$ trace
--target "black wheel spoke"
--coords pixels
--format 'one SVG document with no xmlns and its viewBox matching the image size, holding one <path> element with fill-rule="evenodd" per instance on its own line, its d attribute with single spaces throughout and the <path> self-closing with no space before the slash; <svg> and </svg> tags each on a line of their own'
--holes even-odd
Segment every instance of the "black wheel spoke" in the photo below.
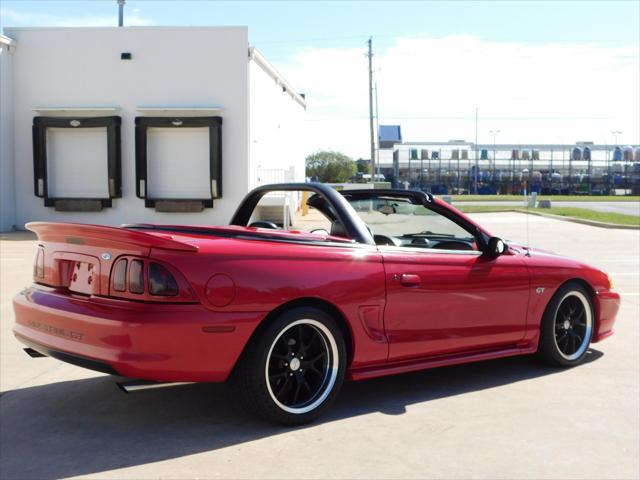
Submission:
<svg viewBox="0 0 640 480">
<path fill-rule="evenodd" d="M 292 404 L 296 404 L 298 399 L 298 398 L 302 385 L 301 383 L 297 383 L 293 397 Z"/>
<path fill-rule="evenodd" d="M 323 350 L 324 351 L 322 351 L 310 359 L 308 361 L 313 364 L 317 362 L 319 360 L 327 356 L 327 352 Z"/>
<path fill-rule="evenodd" d="M 277 392 L 275 394 L 276 398 L 280 399 L 281 396 L 284 392 L 286 387 L 292 382 L 290 382 L 290 378 L 291 377 L 287 376 Z"/>
<path fill-rule="evenodd" d="M 283 377 L 288 373 L 286 372 L 280 372 L 278 373 L 268 375 L 270 380 L 275 380 L 279 378 Z"/>
<path fill-rule="evenodd" d="M 577 309 L 580 305 L 579 301 L 577 297 L 569 297 L 570 301 L 570 313 L 573 314 Z"/>
<path fill-rule="evenodd" d="M 319 376 L 323 376 L 323 372 L 312 366 L 310 367 L 308 367 L 307 372 L 310 372 Z"/>
</svg>

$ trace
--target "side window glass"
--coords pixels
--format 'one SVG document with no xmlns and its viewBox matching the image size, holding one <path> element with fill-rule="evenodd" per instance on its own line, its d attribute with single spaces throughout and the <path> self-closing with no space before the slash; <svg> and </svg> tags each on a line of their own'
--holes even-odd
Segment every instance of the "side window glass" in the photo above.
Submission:
<svg viewBox="0 0 640 480">
<path fill-rule="evenodd" d="M 422 205 L 417 205 L 404 198 L 378 197 L 380 198 L 349 200 L 358 214 L 371 230 L 378 245 L 463 251 L 478 251 L 479 247 L 473 234 L 445 216 Z"/>
</svg>

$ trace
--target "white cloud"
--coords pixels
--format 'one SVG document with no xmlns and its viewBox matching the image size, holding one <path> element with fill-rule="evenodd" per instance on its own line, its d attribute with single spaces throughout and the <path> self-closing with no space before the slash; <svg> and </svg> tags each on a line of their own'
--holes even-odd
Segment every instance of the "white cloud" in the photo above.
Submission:
<svg viewBox="0 0 640 480">
<path fill-rule="evenodd" d="M 594 44 L 531 44 L 486 41 L 472 36 L 463 35 L 439 38 L 421 37 L 397 38 L 389 49 L 377 54 L 374 62 L 379 90 L 380 123 L 402 124 L 404 140 L 422 140 L 475 139 L 475 106 L 480 109 L 479 142 L 490 142 L 489 129 L 501 129 L 497 142 L 554 143 L 590 140 L 599 143 L 612 142 L 611 130 L 623 130 L 622 142 L 640 143 L 639 46 L 608 47 Z M 307 126 L 310 149 L 337 148 L 357 157 L 368 157 L 368 134 L 367 62 L 364 48 L 316 48 L 300 50 L 279 68 L 291 83 L 306 93 L 309 105 Z"/>
<path fill-rule="evenodd" d="M 99 16 L 91 15 L 61 16 L 48 14 L 28 12 L 22 12 L 11 9 L 0 9 L 0 16 L 1 22 L 4 27 L 8 23 L 12 26 L 40 26 L 63 27 L 95 27 L 118 26 L 118 15 L 112 15 Z M 154 24 L 151 20 L 141 16 L 139 9 L 133 9 L 133 14 L 128 14 L 125 12 L 124 22 L 126 26 L 145 26 Z"/>
</svg>

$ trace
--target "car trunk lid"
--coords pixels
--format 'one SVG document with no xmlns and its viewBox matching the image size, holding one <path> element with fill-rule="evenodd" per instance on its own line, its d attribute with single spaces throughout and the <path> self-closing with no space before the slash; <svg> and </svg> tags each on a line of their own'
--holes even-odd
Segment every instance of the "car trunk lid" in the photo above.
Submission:
<svg viewBox="0 0 640 480">
<path fill-rule="evenodd" d="M 35 262 L 41 262 L 41 266 L 35 265 L 35 282 L 54 287 L 65 288 L 72 292 L 87 295 L 107 295 L 109 291 L 109 277 L 114 260 L 124 255 L 148 257 L 152 249 L 161 249 L 188 252 L 197 252 L 198 246 L 176 240 L 167 235 L 158 235 L 116 227 L 67 223 L 34 222 L 26 224 L 26 228 L 36 233 L 39 241 L 39 251 Z"/>
</svg>

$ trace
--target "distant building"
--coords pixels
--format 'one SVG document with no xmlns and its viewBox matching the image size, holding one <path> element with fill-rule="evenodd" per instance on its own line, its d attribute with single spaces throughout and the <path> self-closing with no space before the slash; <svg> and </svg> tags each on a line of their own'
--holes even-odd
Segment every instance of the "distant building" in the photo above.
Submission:
<svg viewBox="0 0 640 480">
<path fill-rule="evenodd" d="M 462 140 L 443 141 L 405 141 L 379 148 L 378 171 L 398 187 L 408 182 L 411 188 L 440 193 L 478 193 L 482 194 L 537 192 L 548 194 L 640 194 L 640 146 L 619 146 L 599 144 L 584 141 L 573 144 L 477 144 Z"/>
<path fill-rule="evenodd" d="M 136 222 L 211 224 L 227 223 L 240 200 L 252 188 L 263 183 L 304 180 L 304 147 L 302 143 L 306 102 L 256 49 L 249 46 L 247 27 L 128 27 L 124 28 L 10 28 L 0 40 L 1 105 L 0 148 L 1 190 L 0 230 L 23 227 L 25 222 L 36 220 L 84 222 L 113 225 Z"/>
<path fill-rule="evenodd" d="M 378 128 L 378 144 L 380 149 L 386 149 L 393 148 L 394 145 L 402 143 L 401 127 L 398 125 L 380 125 Z"/>
</svg>

